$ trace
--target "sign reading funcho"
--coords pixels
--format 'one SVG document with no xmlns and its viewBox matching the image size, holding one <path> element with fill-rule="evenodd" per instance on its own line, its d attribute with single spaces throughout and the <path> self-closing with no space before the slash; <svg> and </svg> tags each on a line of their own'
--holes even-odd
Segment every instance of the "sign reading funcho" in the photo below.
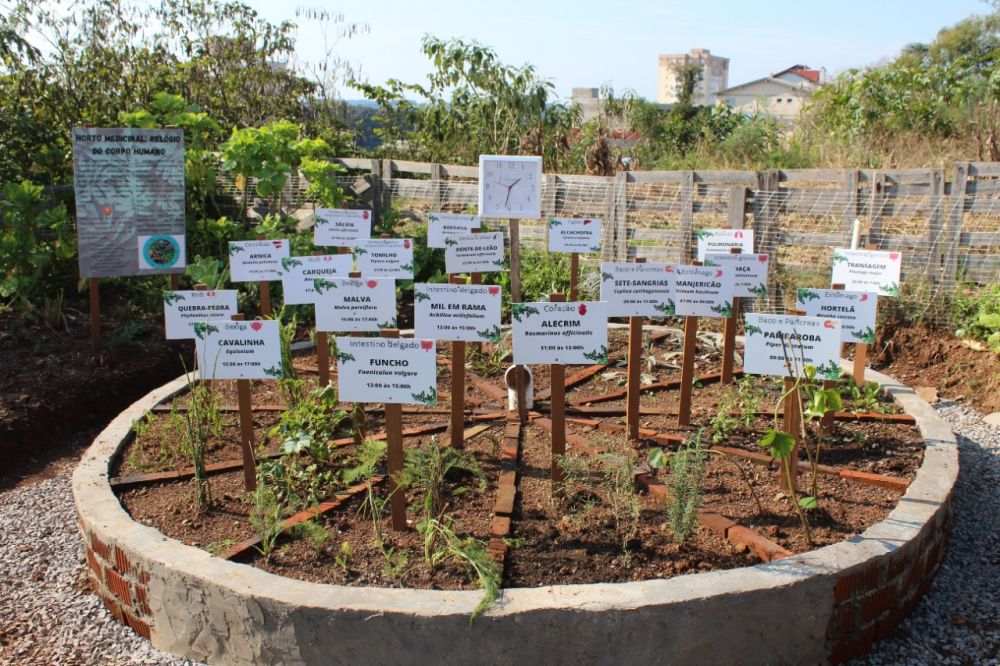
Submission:
<svg viewBox="0 0 1000 666">
<path fill-rule="evenodd" d="M 563 365 L 607 363 L 608 356 L 607 337 L 607 304 L 602 301 L 592 302 L 556 302 L 512 303 L 513 352 L 515 364 L 554 364 Z"/>
<path fill-rule="evenodd" d="M 839 355 L 841 342 L 840 324 L 839 320 L 826 318 L 748 313 L 745 318 L 745 337 L 744 372 L 750 374 L 787 377 L 797 369 L 800 376 L 804 374 L 805 365 L 816 367 L 818 378 L 836 380 L 840 375 Z"/>
<path fill-rule="evenodd" d="M 415 339 L 338 337 L 336 341 L 338 365 L 338 387 L 340 400 L 347 402 L 407 404 L 437 404 L 436 380 L 436 346 L 434 340 L 419 340 Z"/>
</svg>

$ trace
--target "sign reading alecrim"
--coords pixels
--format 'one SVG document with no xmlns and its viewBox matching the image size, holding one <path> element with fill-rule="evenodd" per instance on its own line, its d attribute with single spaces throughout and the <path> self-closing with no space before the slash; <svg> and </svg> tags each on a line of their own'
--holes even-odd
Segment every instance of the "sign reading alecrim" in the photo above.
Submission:
<svg viewBox="0 0 1000 666">
<path fill-rule="evenodd" d="M 537 364 L 579 365 L 608 363 L 607 331 L 607 304 L 602 301 L 589 302 L 541 302 L 512 304 L 513 357 L 516 365 Z"/>
</svg>

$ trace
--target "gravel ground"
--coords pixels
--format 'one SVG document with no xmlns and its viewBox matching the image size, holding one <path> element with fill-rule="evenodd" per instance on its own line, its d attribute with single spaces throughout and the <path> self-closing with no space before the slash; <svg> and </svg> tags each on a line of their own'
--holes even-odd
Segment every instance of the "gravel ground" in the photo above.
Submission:
<svg viewBox="0 0 1000 666">
<path fill-rule="evenodd" d="M 149 643 L 115 621 L 95 597 L 87 591 L 82 544 L 77 530 L 70 486 L 69 465 L 55 477 L 27 486 L 0 492 L 0 664 L 89 664 L 112 665 L 137 664 L 192 665 L 154 650 Z M 1000 485 L 1000 430 L 986 426 L 975 412 L 954 403 L 940 403 L 937 412 L 959 432 L 961 470 L 956 495 L 956 518 L 947 555 L 927 595 L 897 630 L 857 664 L 979 664 L 1000 666 L 1000 515 L 990 498 Z"/>
</svg>

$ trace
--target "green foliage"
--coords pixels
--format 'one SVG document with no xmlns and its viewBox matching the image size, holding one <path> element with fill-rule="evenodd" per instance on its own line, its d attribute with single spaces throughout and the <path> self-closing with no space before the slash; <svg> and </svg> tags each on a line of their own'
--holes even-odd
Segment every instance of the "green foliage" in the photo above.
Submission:
<svg viewBox="0 0 1000 666">
<path fill-rule="evenodd" d="M 962 285 L 956 290 L 953 309 L 953 320 L 957 336 L 984 340 L 995 351 L 1000 352 L 1000 284 L 993 284 L 980 288 L 970 285 Z"/>
<path fill-rule="evenodd" d="M 218 402 L 218 398 L 210 382 L 197 381 L 191 374 L 186 373 L 189 399 L 186 410 L 180 410 L 175 406 L 171 413 L 171 422 L 180 435 L 180 447 L 192 461 L 196 499 L 199 508 L 206 509 L 212 505 L 211 487 L 205 467 L 205 457 L 209 441 L 213 438 L 221 437 L 222 422 Z"/>
<path fill-rule="evenodd" d="M 316 555 L 322 554 L 326 543 L 330 537 L 330 532 L 314 520 L 307 520 L 296 526 L 295 530 L 296 534 L 305 538 L 313 548 Z"/>
<path fill-rule="evenodd" d="M 490 555 L 486 543 L 471 536 L 461 537 L 455 533 L 451 524 L 437 519 L 430 519 L 421 525 L 420 529 L 425 539 L 425 559 L 433 568 L 445 561 L 450 561 L 464 568 L 470 580 L 477 583 L 484 592 L 484 596 L 474 609 L 470 619 L 470 625 L 497 600 L 502 579 L 502 571 Z"/>
<path fill-rule="evenodd" d="M 256 548 L 264 557 L 268 561 L 283 530 L 283 522 L 285 515 L 283 505 L 274 489 L 259 478 L 256 488 L 250 494 L 251 504 L 250 521 L 260 539 L 260 545 Z"/>
<path fill-rule="evenodd" d="M 340 567 L 345 573 L 349 570 L 351 557 L 353 556 L 353 549 L 350 543 L 346 541 L 342 542 L 338 554 L 334 555 L 334 560 L 338 567 Z"/>
<path fill-rule="evenodd" d="M 890 405 L 882 400 L 883 388 L 875 382 L 866 382 L 859 387 L 855 382 L 853 376 L 848 376 L 845 383 L 838 385 L 841 399 L 851 399 L 853 412 L 888 413 L 891 409 Z"/>
<path fill-rule="evenodd" d="M 681 542 L 689 538 L 697 521 L 697 511 L 701 504 L 701 490 L 705 472 L 706 456 L 701 444 L 701 432 L 688 439 L 682 447 L 669 458 L 671 472 L 668 484 L 671 499 L 668 500 L 668 520 L 671 531 L 676 539 Z"/>
<path fill-rule="evenodd" d="M 754 377 L 748 375 L 742 377 L 733 384 L 725 388 L 719 402 L 716 415 L 712 419 L 711 423 L 712 433 L 712 441 L 718 443 L 728 440 L 740 425 L 748 429 L 753 423 L 759 411 L 765 395 L 764 390 L 758 386 Z"/>
<path fill-rule="evenodd" d="M 404 486 L 413 490 L 422 498 L 421 502 L 424 521 L 441 518 L 446 504 L 446 484 L 450 482 L 458 485 L 452 490 L 452 494 L 459 495 L 474 490 L 481 492 L 485 490 L 487 484 L 485 474 L 471 455 L 455 447 L 439 445 L 435 439 L 428 446 L 410 449 L 406 451 L 402 480 Z M 472 486 L 464 485 L 464 481 L 474 481 Z"/>
</svg>

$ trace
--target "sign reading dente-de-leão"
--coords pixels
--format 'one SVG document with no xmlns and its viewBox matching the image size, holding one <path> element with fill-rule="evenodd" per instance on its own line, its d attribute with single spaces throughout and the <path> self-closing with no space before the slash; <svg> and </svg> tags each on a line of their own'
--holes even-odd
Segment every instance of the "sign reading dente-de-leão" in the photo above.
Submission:
<svg viewBox="0 0 1000 666">
<path fill-rule="evenodd" d="M 899 285 L 901 273 L 902 254 L 898 252 L 848 249 L 838 248 L 833 253 L 832 284 L 843 284 L 846 290 L 868 292 L 874 292 L 882 296 L 899 297 Z"/>
<path fill-rule="evenodd" d="M 238 313 L 237 290 L 192 290 L 190 291 L 163 291 L 163 297 L 166 339 L 189 339 L 196 338 L 194 323 L 198 321 L 211 320 L 231 320 L 233 315 Z"/>
<path fill-rule="evenodd" d="M 251 282 L 280 280 L 282 276 L 281 260 L 291 255 L 288 239 L 272 240 L 230 241 L 229 246 L 231 282 Z"/>
<path fill-rule="evenodd" d="M 473 234 L 447 239 L 446 244 L 446 251 L 445 256 L 446 272 L 450 274 L 481 272 L 493 272 L 505 270 L 504 253 L 504 241 L 502 232 Z"/>
<path fill-rule="evenodd" d="M 745 335 L 744 372 L 748 374 L 776 376 L 792 376 L 797 372 L 799 376 L 804 376 L 806 365 L 815 367 L 820 379 L 836 380 L 840 375 L 839 355 L 841 341 L 840 320 L 828 318 L 748 313 L 745 317 Z"/>
<path fill-rule="evenodd" d="M 808 316 L 836 318 L 840 321 L 842 342 L 874 344 L 877 309 L 877 294 L 869 292 L 858 292 L 842 290 L 800 288 L 797 292 L 797 301 L 798 309 L 803 310 Z"/>
<path fill-rule="evenodd" d="M 447 248 L 446 239 L 468 235 L 480 227 L 480 220 L 479 215 L 451 213 L 437 211 L 429 213 L 427 236 L 429 248 Z"/>
<path fill-rule="evenodd" d="M 315 209 L 314 237 L 314 244 L 318 246 L 325 246 L 348 247 L 355 245 L 358 240 L 369 239 L 371 235 L 371 210 L 362 210 L 319 208 Z"/>
<path fill-rule="evenodd" d="M 437 404 L 436 379 L 436 341 L 423 339 L 338 337 L 336 341 L 337 347 L 339 399 L 345 402 L 408 404 Z"/>
<path fill-rule="evenodd" d="M 588 302 L 544 302 L 512 304 L 512 336 L 514 364 L 556 364 L 560 365 L 599 364 L 608 363 L 607 330 L 607 304 L 602 301 Z"/>
<path fill-rule="evenodd" d="M 375 331 L 385 328 L 397 328 L 395 279 L 387 278 L 319 278 L 314 281 L 315 301 L 316 330 L 327 332 L 352 332 Z"/>
<path fill-rule="evenodd" d="M 753 231 L 749 229 L 697 229 L 695 232 L 697 240 L 697 258 L 700 262 L 705 260 L 705 255 L 709 253 L 728 253 L 731 248 L 740 248 L 743 254 L 749 254 L 754 252 L 753 243 Z"/>
<path fill-rule="evenodd" d="M 354 244 L 353 248 L 357 269 L 365 277 L 369 276 L 386 277 L 397 279 L 412 280 L 414 275 L 413 254 L 413 239 L 371 239 Z"/>
<path fill-rule="evenodd" d="M 704 260 L 704 266 L 723 266 L 732 272 L 734 281 L 734 296 L 740 298 L 767 298 L 769 255 L 762 254 L 706 253 Z"/>
<path fill-rule="evenodd" d="M 414 287 L 415 337 L 452 341 L 473 341 L 498 343 L 500 339 L 501 293 L 499 286 L 486 285 L 417 284 Z"/>
<path fill-rule="evenodd" d="M 314 283 L 317 278 L 346 277 L 353 269 L 353 257 L 349 254 L 338 254 L 334 255 L 318 255 L 286 257 L 281 260 L 281 277 L 283 288 L 283 302 L 287 305 L 314 304 L 316 297 Z"/>
<path fill-rule="evenodd" d="M 279 324 L 278 320 L 248 321 L 198 321 L 193 324 L 201 379 L 279 379 L 283 376 Z"/>
<path fill-rule="evenodd" d="M 72 135 L 76 220 L 80 276 L 86 278 L 183 272 L 185 265 L 184 239 L 185 229 L 185 167 L 183 131 L 178 129 L 100 128 L 74 128 Z"/>
<path fill-rule="evenodd" d="M 594 218 L 583 218 L 553 217 L 548 219 L 548 251 L 566 253 L 599 253 L 601 249 L 601 220 Z"/>
<path fill-rule="evenodd" d="M 659 262 L 637 263 L 618 263 L 602 262 L 601 267 L 601 301 L 607 303 L 608 317 L 658 317 L 671 316 L 676 312 L 668 269 L 673 265 Z"/>
<path fill-rule="evenodd" d="M 668 273 L 672 280 L 672 289 L 676 307 L 675 314 L 679 316 L 714 317 L 731 317 L 734 292 L 734 282 L 732 269 L 716 267 L 676 265 Z"/>
</svg>

